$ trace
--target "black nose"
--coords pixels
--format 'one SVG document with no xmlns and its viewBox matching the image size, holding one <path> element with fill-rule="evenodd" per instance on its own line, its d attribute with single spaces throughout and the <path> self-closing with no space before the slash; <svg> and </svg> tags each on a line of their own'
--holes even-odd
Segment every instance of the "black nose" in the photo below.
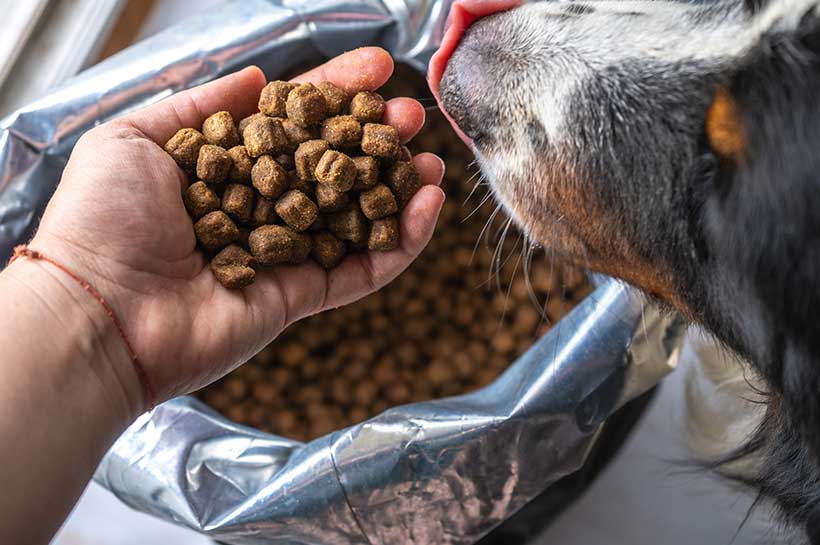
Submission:
<svg viewBox="0 0 820 545">
<path fill-rule="evenodd" d="M 442 76 L 440 87 L 440 95 L 443 107 L 462 131 L 477 143 L 490 137 L 491 129 L 498 125 L 497 105 L 499 82 L 494 78 L 503 77 L 506 67 L 503 54 L 497 44 L 497 34 L 494 30 L 498 23 L 505 14 L 498 14 L 479 21 L 468 29 L 459 45 L 453 53 Z"/>
</svg>

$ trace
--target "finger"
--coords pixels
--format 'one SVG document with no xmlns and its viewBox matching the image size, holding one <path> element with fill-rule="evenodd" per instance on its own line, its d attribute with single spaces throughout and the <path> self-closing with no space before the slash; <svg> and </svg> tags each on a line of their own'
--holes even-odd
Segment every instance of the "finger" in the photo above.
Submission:
<svg viewBox="0 0 820 545">
<path fill-rule="evenodd" d="M 125 116 L 121 120 L 129 123 L 159 145 L 164 145 L 179 129 L 192 127 L 199 128 L 207 117 L 219 111 L 226 110 L 230 112 L 236 122 L 257 110 L 259 95 L 266 82 L 265 76 L 258 67 L 249 67 L 238 72 L 176 94 L 156 104 Z"/>
<path fill-rule="evenodd" d="M 413 99 L 409 98 L 396 98 L 388 101 L 387 103 L 383 122 L 396 128 L 402 143 L 406 143 L 410 140 L 420 131 L 424 124 L 426 112 L 420 103 Z"/>
<path fill-rule="evenodd" d="M 393 60 L 389 53 L 383 49 L 376 47 L 364 47 L 343 54 L 312 70 L 293 79 L 292 82 L 317 84 L 327 80 L 350 94 L 365 90 L 375 90 L 382 86 L 391 76 L 394 68 Z"/>
<path fill-rule="evenodd" d="M 360 298 L 390 282 L 408 266 L 427 244 L 435 228 L 436 221 L 444 201 L 444 193 L 438 186 L 443 178 L 444 168 L 443 161 L 433 154 L 425 153 L 415 158 L 414 161 L 422 176 L 423 187 L 413 197 L 402 212 L 400 220 L 400 247 L 390 252 L 376 252 L 349 256 L 335 269 L 329 271 L 327 288 L 328 292 L 325 301 L 327 309 L 345 304 Z"/>
</svg>

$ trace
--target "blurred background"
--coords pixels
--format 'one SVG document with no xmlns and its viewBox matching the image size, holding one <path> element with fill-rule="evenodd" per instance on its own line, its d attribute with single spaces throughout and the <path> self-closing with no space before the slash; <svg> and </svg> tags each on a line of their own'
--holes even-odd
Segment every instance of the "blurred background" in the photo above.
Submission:
<svg viewBox="0 0 820 545">
<path fill-rule="evenodd" d="M 664 382 L 652 404 L 613 463 L 601 475 L 586 494 L 562 514 L 536 542 L 540 545 L 559 543 L 563 545 L 611 545 L 717 543 L 748 544 L 773 541 L 765 523 L 753 520 L 735 534 L 753 499 L 738 494 L 722 481 L 701 473 L 681 471 L 673 462 L 686 456 L 681 430 L 685 427 L 683 405 L 686 370 L 696 358 L 691 347 L 685 351 L 681 370 Z M 0 0 L 0 11 L 4 18 L 0 35 L 0 118 L 37 98 L 65 80 L 134 43 L 227 0 Z M 126 508 L 100 487 L 91 485 L 53 545 L 141 545 L 152 544 L 205 545 L 211 542 L 205 538 Z"/>
</svg>

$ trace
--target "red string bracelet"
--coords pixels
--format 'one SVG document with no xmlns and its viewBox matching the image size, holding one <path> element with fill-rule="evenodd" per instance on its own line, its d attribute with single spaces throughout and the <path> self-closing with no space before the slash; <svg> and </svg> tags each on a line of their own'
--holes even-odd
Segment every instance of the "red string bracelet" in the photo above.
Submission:
<svg viewBox="0 0 820 545">
<path fill-rule="evenodd" d="M 151 410 L 155 404 L 155 395 L 144 369 L 137 357 L 117 316 L 99 292 L 86 281 L 70 270 L 56 261 L 35 250 L 30 249 L 25 245 L 20 245 L 14 248 L 14 253 L 9 265 L 22 256 L 35 260 L 43 260 L 53 265 L 68 275 L 79 284 L 100 303 L 106 313 L 113 322 L 128 351 L 134 370 L 143 389 Z"/>
</svg>

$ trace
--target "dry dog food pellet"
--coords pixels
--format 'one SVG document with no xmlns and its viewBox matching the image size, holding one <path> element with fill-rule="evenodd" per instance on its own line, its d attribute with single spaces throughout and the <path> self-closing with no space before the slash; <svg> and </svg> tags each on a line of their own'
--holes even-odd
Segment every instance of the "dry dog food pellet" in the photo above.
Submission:
<svg viewBox="0 0 820 545">
<path fill-rule="evenodd" d="M 288 140 L 288 152 L 293 153 L 299 146 L 301 144 L 310 140 L 319 139 L 320 133 L 317 127 L 303 127 L 288 119 L 282 120 L 282 125 Z"/>
<path fill-rule="evenodd" d="M 379 184 L 373 188 L 362 193 L 359 198 L 360 207 L 365 216 L 371 220 L 376 220 L 394 214 L 398 211 L 398 206 L 395 197 L 389 188 L 383 184 Z"/>
<path fill-rule="evenodd" d="M 253 191 L 250 187 L 239 184 L 230 184 L 226 188 L 223 194 L 222 203 L 222 210 L 230 216 L 234 221 L 245 224 L 249 223 L 251 218 L 254 202 L 254 195 Z"/>
<path fill-rule="evenodd" d="M 328 107 L 323 93 L 311 83 L 305 83 L 294 88 L 288 95 L 286 103 L 286 112 L 288 119 L 301 126 L 307 127 L 319 124 L 321 121 L 327 117 Z"/>
<path fill-rule="evenodd" d="M 395 217 L 387 217 L 373 221 L 368 240 L 368 249 L 375 251 L 389 251 L 398 247 L 399 239 L 399 224 Z"/>
<path fill-rule="evenodd" d="M 337 148 L 345 148 L 357 146 L 361 143 L 362 135 L 362 128 L 360 123 L 351 115 L 341 115 L 336 117 L 328 118 L 323 122 L 321 132 L 321 138 L 325 140 L 331 145 Z"/>
<path fill-rule="evenodd" d="M 288 95 L 297 85 L 283 81 L 274 81 L 267 84 L 263 89 L 261 93 L 258 105 L 258 109 L 263 113 L 271 116 L 284 118 L 287 114 L 286 109 L 286 103 Z"/>
<path fill-rule="evenodd" d="M 343 112 L 348 106 L 350 102 L 350 99 L 346 92 L 329 82 L 326 81 L 319 84 L 317 87 L 324 97 L 327 105 L 327 116 L 336 116 Z"/>
<path fill-rule="evenodd" d="M 252 168 L 251 173 L 251 180 L 254 188 L 264 197 L 271 199 L 276 198 L 286 190 L 289 184 L 288 175 L 284 168 L 274 159 L 268 155 L 264 155 L 259 157 L 256 163 Z"/>
<path fill-rule="evenodd" d="M 310 257 L 326 269 L 336 266 L 348 253 L 382 248 L 388 250 L 398 245 L 398 225 L 394 222 L 402 207 L 421 180 L 406 168 L 394 166 L 395 160 L 411 159 L 407 150 L 400 145 L 396 129 L 376 123 L 384 117 L 385 100 L 375 92 L 358 93 L 352 100 L 345 91 L 326 81 L 317 85 L 271 81 L 259 95 L 259 111 L 236 122 L 228 111 L 217 112 L 204 120 L 201 133 L 194 128 L 178 131 L 164 147 L 186 173 L 197 176 L 183 194 L 184 205 L 195 222 L 194 229 L 200 245 L 210 256 L 214 275 L 226 288 L 241 288 L 256 279 L 257 267 L 300 263 Z M 319 374 L 319 366 L 309 361 L 302 370 L 305 377 Z"/>
<path fill-rule="evenodd" d="M 196 173 L 197 177 L 206 182 L 214 185 L 223 183 L 227 178 L 233 162 L 230 156 L 226 150 L 216 145 L 205 144 L 201 147 L 196 167 Z"/>
<path fill-rule="evenodd" d="M 318 209 L 316 204 L 302 192 L 297 190 L 291 190 L 286 193 L 276 202 L 275 209 L 278 216 L 290 227 L 298 231 L 304 231 L 312 225 L 318 216 Z"/>
<path fill-rule="evenodd" d="M 379 94 L 372 92 L 364 91 L 356 94 L 351 101 L 350 105 L 350 109 L 352 116 L 361 123 L 378 123 L 382 120 L 386 107 L 385 101 Z"/>
<path fill-rule="evenodd" d="M 251 225 L 254 227 L 260 227 L 264 225 L 269 225 L 277 223 L 278 217 L 275 212 L 275 204 L 273 201 L 261 196 L 257 197 L 251 220 Z"/>
<path fill-rule="evenodd" d="M 237 128 L 230 113 L 226 111 L 220 111 L 208 117 L 203 123 L 202 133 L 206 141 L 210 144 L 222 147 L 228 149 L 239 144 L 239 138 Z"/>
<path fill-rule="evenodd" d="M 287 171 L 295 170 L 295 164 L 293 156 L 286 154 L 282 154 L 275 158 L 278 163 Z"/>
<path fill-rule="evenodd" d="M 191 216 L 198 219 L 208 213 L 219 210 L 220 206 L 220 199 L 204 182 L 200 181 L 189 186 L 183 194 L 183 200 L 186 208 Z"/>
<path fill-rule="evenodd" d="M 231 244 L 219 252 L 213 259 L 210 264 L 211 269 L 218 281 L 226 287 L 236 289 L 249 285 L 254 281 L 256 272 L 253 267 L 256 264 L 254 258 L 247 252 L 239 246 L 235 244 Z"/>
<path fill-rule="evenodd" d="M 298 149 L 296 150 L 294 158 L 297 174 L 300 179 L 306 181 L 311 181 L 315 180 L 315 171 L 319 161 L 324 154 L 330 147 L 326 141 L 322 140 L 310 140 L 299 145 Z"/>
<path fill-rule="evenodd" d="M 398 161 L 387 170 L 385 179 L 386 183 L 393 192 L 401 206 L 405 205 L 421 186 L 421 180 L 420 175 L 412 161 Z"/>
<path fill-rule="evenodd" d="M 213 252 L 218 250 L 238 240 L 240 235 L 239 230 L 235 223 L 222 211 L 215 211 L 207 214 L 197 221 L 194 227 L 195 233 L 198 240 L 206 250 Z"/>
<path fill-rule="evenodd" d="M 367 237 L 367 227 L 365 218 L 359 208 L 354 206 L 351 206 L 344 210 L 333 214 L 328 217 L 328 227 L 333 234 L 340 239 L 356 243 L 363 243 Z"/>
<path fill-rule="evenodd" d="M 347 207 L 350 201 L 347 193 L 336 190 L 325 184 L 318 184 L 315 189 L 316 202 L 320 211 L 324 213 L 330 213 L 339 211 Z"/>
<path fill-rule="evenodd" d="M 288 173 L 289 179 L 290 180 L 288 190 L 297 190 L 312 198 L 315 196 L 315 188 L 317 184 L 301 179 L 294 171 Z"/>
<path fill-rule="evenodd" d="M 315 171 L 315 177 L 321 184 L 325 184 L 338 191 L 344 192 L 351 189 L 355 181 L 357 172 L 356 167 L 352 160 L 346 154 L 333 150 L 328 150 L 322 156 L 316 166 Z"/>
<path fill-rule="evenodd" d="M 242 135 L 246 127 L 253 121 L 267 117 L 264 113 L 258 112 L 253 114 L 242 119 L 237 125 L 237 129 L 238 135 Z"/>
<path fill-rule="evenodd" d="M 318 232 L 313 237 L 313 246 L 311 255 L 317 263 L 326 269 L 330 269 L 335 267 L 344 259 L 346 252 L 345 244 L 328 232 Z"/>
<path fill-rule="evenodd" d="M 288 148 L 289 142 L 279 119 L 269 117 L 257 119 L 249 123 L 243 132 L 244 143 L 249 156 L 256 158 L 263 155 L 278 155 Z"/>
<path fill-rule="evenodd" d="M 232 163 L 228 176 L 228 181 L 236 183 L 246 183 L 250 181 L 252 168 L 254 164 L 252 159 L 248 154 L 245 146 L 241 145 L 229 149 L 227 153 L 231 159 Z"/>
<path fill-rule="evenodd" d="M 263 265 L 270 265 L 295 262 L 300 257 L 309 254 L 311 245 L 310 237 L 297 232 L 287 227 L 275 225 L 267 225 L 258 228 L 251 232 L 249 239 L 249 244 L 251 252 L 256 261 Z"/>
<path fill-rule="evenodd" d="M 378 182 L 379 172 L 379 164 L 377 159 L 369 156 L 352 157 L 357 170 L 356 180 L 353 187 L 353 191 L 362 191 L 371 188 Z"/>
<path fill-rule="evenodd" d="M 382 159 L 394 159 L 400 152 L 400 143 L 397 130 L 392 126 L 373 123 L 368 123 L 364 125 L 361 147 L 365 153 L 374 157 Z"/>
<path fill-rule="evenodd" d="M 195 170 L 201 147 L 206 144 L 204 137 L 198 130 L 188 128 L 179 130 L 164 146 L 165 151 L 173 158 L 180 167 L 189 172 L 193 172 Z"/>
</svg>

